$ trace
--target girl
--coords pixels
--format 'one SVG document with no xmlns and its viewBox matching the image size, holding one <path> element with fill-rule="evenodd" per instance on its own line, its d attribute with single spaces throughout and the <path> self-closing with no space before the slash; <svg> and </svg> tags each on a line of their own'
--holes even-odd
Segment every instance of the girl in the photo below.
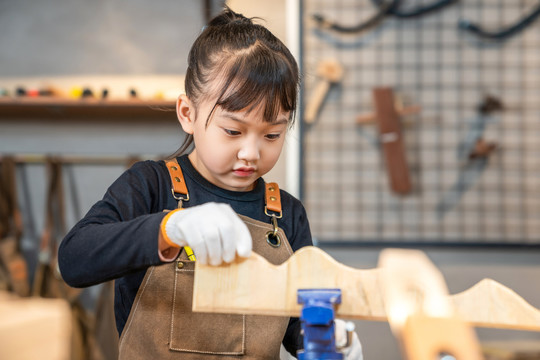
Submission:
<svg viewBox="0 0 540 360">
<path fill-rule="evenodd" d="M 59 266 L 64 279 L 70 286 L 83 287 L 115 279 L 115 309 L 117 328 L 120 335 L 120 359 L 186 359 L 242 357 L 248 359 L 278 359 L 281 342 L 292 355 L 303 347 L 299 319 L 292 318 L 191 313 L 191 305 L 194 259 L 214 265 L 232 261 L 237 256 L 248 257 L 253 249 L 275 264 L 285 261 L 296 250 L 312 243 L 308 221 L 303 205 L 288 193 L 266 184 L 262 178 L 276 163 L 283 146 L 287 130 L 292 124 L 296 105 L 299 74 L 296 62 L 286 47 L 266 29 L 226 8 L 201 33 L 191 49 L 185 80 L 185 94 L 179 97 L 176 105 L 179 122 L 188 136 L 172 162 L 148 161 L 136 163 L 113 183 L 104 196 L 66 236 L 59 249 Z"/>
</svg>

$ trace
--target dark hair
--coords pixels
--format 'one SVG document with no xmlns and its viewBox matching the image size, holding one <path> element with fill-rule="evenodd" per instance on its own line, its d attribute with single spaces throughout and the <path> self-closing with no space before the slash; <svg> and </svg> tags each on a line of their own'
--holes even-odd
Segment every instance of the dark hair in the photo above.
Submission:
<svg viewBox="0 0 540 360">
<path fill-rule="evenodd" d="M 211 20 L 195 41 L 190 51 L 185 79 L 185 91 L 188 98 L 196 105 L 209 96 L 218 96 L 215 104 L 206 121 L 208 122 L 215 108 L 219 106 L 228 111 L 252 110 L 262 103 L 264 107 L 263 117 L 268 123 L 275 120 L 280 111 L 290 111 L 289 125 L 292 126 L 297 100 L 299 77 L 298 65 L 286 46 L 266 28 L 253 22 L 253 19 L 247 18 L 226 7 L 223 11 Z M 185 152 L 192 145 L 193 138 L 188 134 L 181 147 L 173 156 L 177 156 Z M 218 77 L 224 81 L 215 88 L 209 88 L 212 81 Z"/>
</svg>

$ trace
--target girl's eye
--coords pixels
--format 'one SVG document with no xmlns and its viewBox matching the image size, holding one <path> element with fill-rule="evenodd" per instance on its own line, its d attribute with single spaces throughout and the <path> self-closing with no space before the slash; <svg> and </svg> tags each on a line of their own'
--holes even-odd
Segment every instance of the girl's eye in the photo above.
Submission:
<svg viewBox="0 0 540 360">
<path fill-rule="evenodd" d="M 279 139 L 281 135 L 280 133 L 275 133 L 277 134 L 268 134 L 267 133 L 266 138 L 270 140 L 275 140 Z"/>
<path fill-rule="evenodd" d="M 233 136 L 240 135 L 240 131 L 232 130 L 228 129 L 224 129 L 224 130 L 228 135 Z"/>
</svg>

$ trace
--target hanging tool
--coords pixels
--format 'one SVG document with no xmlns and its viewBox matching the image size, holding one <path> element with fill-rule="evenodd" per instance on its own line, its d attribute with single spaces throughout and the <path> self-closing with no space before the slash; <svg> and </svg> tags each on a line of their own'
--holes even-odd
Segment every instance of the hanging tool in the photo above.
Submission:
<svg viewBox="0 0 540 360">
<path fill-rule="evenodd" d="M 345 26 L 328 20 L 323 16 L 319 14 L 315 14 L 312 16 L 318 26 L 323 29 L 327 29 L 342 33 L 360 33 L 373 28 L 382 23 L 387 16 L 393 16 L 401 18 L 416 18 L 441 9 L 458 1 L 459 0 L 439 0 L 427 5 L 419 6 L 407 11 L 400 10 L 400 6 L 403 4 L 402 0 L 371 0 L 373 4 L 377 7 L 376 13 L 367 20 L 352 26 Z"/>
<path fill-rule="evenodd" d="M 487 166 L 487 157 L 480 157 L 471 161 L 459 171 L 456 182 L 447 192 L 443 194 L 441 201 L 437 204 L 436 209 L 437 216 L 440 218 L 446 213 L 457 205 L 461 198 L 473 184 L 475 184 Z"/>
<path fill-rule="evenodd" d="M 317 75 L 321 78 L 316 86 L 306 107 L 304 118 L 304 121 L 309 124 L 314 122 L 321 106 L 332 84 L 335 84 L 340 82 L 343 76 L 344 70 L 342 65 L 336 59 L 328 59 L 320 62 L 317 67 Z"/>
<path fill-rule="evenodd" d="M 496 40 L 500 41 L 505 40 L 511 37 L 524 30 L 532 24 L 540 15 L 540 2 L 530 13 L 519 20 L 514 24 L 507 27 L 507 28 L 496 31 L 489 31 L 485 30 L 478 25 L 473 23 L 468 20 L 460 20 L 458 24 L 458 28 L 469 32 L 481 38 L 489 40 Z"/>
<path fill-rule="evenodd" d="M 13 156 L 5 156 L 0 164 L 0 290 L 6 290 L 20 296 L 28 296 L 30 293 L 30 289 L 28 273 L 28 265 L 22 251 L 22 245 L 23 224 L 21 211 L 18 203 L 17 192 L 18 182 L 16 176 L 16 164 Z"/>
<path fill-rule="evenodd" d="M 389 88 L 376 88 L 373 92 L 373 96 L 377 115 L 380 138 L 386 162 L 386 167 L 391 189 L 396 193 L 403 195 L 412 191 L 412 187 L 403 140 L 401 125 L 398 115 L 394 107 L 394 100 L 393 91 Z"/>
<path fill-rule="evenodd" d="M 304 337 L 304 350 L 298 352 L 298 360 L 339 360 L 343 359 L 342 353 L 338 351 L 335 340 L 335 307 L 341 303 L 341 289 L 299 289 L 297 293 L 298 299 L 298 303 L 303 305 L 300 318 Z M 354 328 L 349 328 L 346 347 L 350 345 Z"/>
<path fill-rule="evenodd" d="M 460 168 L 457 180 L 454 186 L 447 192 L 443 196 L 436 208 L 437 215 L 441 217 L 458 203 L 464 194 L 477 180 L 487 166 L 490 155 L 498 148 L 497 144 L 484 140 L 483 135 L 487 124 L 493 114 L 505 110 L 501 100 L 488 94 L 479 105 L 477 109 L 478 114 L 478 118 L 472 122 L 471 126 L 463 141 L 458 145 L 457 154 L 460 164 Z"/>
<path fill-rule="evenodd" d="M 357 118 L 357 122 L 362 124 L 370 122 L 376 122 L 379 130 L 380 140 L 385 158 L 387 173 L 389 177 L 390 187 L 395 193 L 403 195 L 412 191 L 412 186 L 404 148 L 402 126 L 399 118 L 402 115 L 414 114 L 420 111 L 420 107 L 416 106 L 406 107 L 395 101 L 393 92 L 391 88 L 383 87 L 373 89 L 373 98 L 376 110 L 374 114 L 361 115 Z"/>
<path fill-rule="evenodd" d="M 323 16 L 319 14 L 315 14 L 312 16 L 318 26 L 324 29 L 328 29 L 333 30 L 337 32 L 344 33 L 359 33 L 373 28 L 381 23 L 387 15 L 387 12 L 391 9 L 397 6 L 401 0 L 392 0 L 385 2 L 381 2 L 380 6 L 378 6 L 377 12 L 371 17 L 367 20 L 357 25 L 351 26 L 346 26 L 335 23 L 328 20 Z"/>
<path fill-rule="evenodd" d="M 470 159 L 478 157 L 487 156 L 496 148 L 496 144 L 487 142 L 483 140 L 483 135 L 487 124 L 490 120 L 492 114 L 502 111 L 504 107 L 501 100 L 491 95 L 486 95 L 477 109 L 478 114 L 478 118 L 472 122 L 470 129 L 465 138 L 458 146 L 458 158 L 466 163 Z"/>
<path fill-rule="evenodd" d="M 400 10 L 400 7 L 402 7 L 402 3 L 398 2 L 395 6 L 389 7 L 386 14 L 401 18 L 410 18 L 419 17 L 438 10 L 442 9 L 447 6 L 457 2 L 459 0 L 439 0 L 427 5 L 419 5 L 411 9 L 407 10 Z M 383 0 L 371 0 L 375 5 L 381 8 L 385 5 Z"/>
</svg>

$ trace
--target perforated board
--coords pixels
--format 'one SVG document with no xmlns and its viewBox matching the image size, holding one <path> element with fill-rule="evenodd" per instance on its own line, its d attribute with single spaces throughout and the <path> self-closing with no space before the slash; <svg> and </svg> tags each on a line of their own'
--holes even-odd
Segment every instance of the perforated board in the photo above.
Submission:
<svg viewBox="0 0 540 360">
<path fill-rule="evenodd" d="M 333 57 L 343 65 L 346 75 L 340 83 L 331 87 L 313 124 L 303 124 L 303 196 L 314 237 L 321 242 L 369 243 L 500 244 L 540 244 L 540 19 L 505 41 L 486 41 L 458 28 L 458 21 L 465 19 L 491 30 L 501 29 L 513 24 L 538 6 L 538 2 L 507 0 L 459 1 L 443 9 L 419 18 L 405 19 L 388 16 L 374 28 L 359 34 L 343 34 L 319 28 L 310 16 L 318 14 L 344 25 L 355 25 L 373 16 L 376 10 L 371 0 L 343 0 L 327 1 L 304 0 L 303 28 L 304 102 L 308 103 L 320 79 L 316 74 L 317 63 Z M 387 171 L 376 125 L 357 124 L 355 120 L 359 115 L 373 112 L 372 89 L 383 86 L 392 87 L 395 95 L 405 103 L 419 105 L 421 112 L 401 118 L 405 152 L 413 187 L 412 192 L 406 195 L 395 194 L 389 187 Z M 498 147 L 488 157 L 471 160 L 459 152 L 479 136 Z M 500 99 L 504 110 L 481 117 L 477 109 L 487 95 Z M 432 1 L 403 1 L 402 11 Z"/>
</svg>

